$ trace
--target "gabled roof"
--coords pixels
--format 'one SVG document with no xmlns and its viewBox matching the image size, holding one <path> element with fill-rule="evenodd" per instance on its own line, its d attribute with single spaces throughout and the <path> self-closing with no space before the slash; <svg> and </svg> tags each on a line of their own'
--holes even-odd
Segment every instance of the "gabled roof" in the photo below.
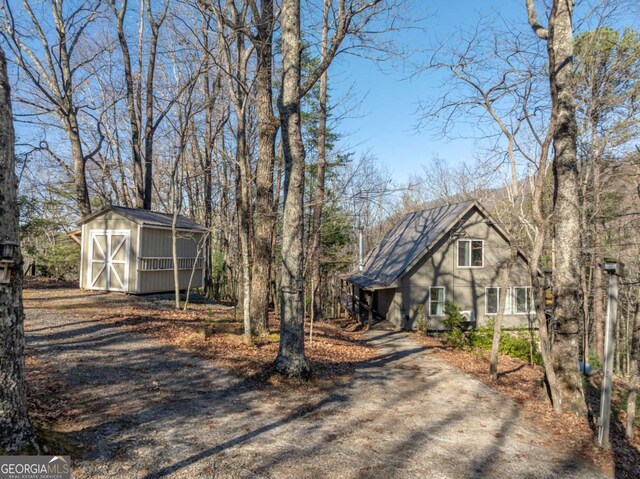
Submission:
<svg viewBox="0 0 640 479">
<path fill-rule="evenodd" d="M 126 218 L 142 226 L 151 227 L 168 228 L 172 228 L 172 214 L 156 212 L 142 209 L 109 205 L 93 213 L 80 219 L 78 225 L 84 224 L 110 211 Z M 182 230 L 189 230 L 201 232 L 205 232 L 206 228 L 189 218 L 182 215 L 177 216 L 176 228 Z"/>
<path fill-rule="evenodd" d="M 403 216 L 387 233 L 382 240 L 367 256 L 363 265 L 363 271 L 350 275 L 348 280 L 366 289 L 381 289 L 390 285 L 411 265 L 448 231 L 472 208 L 477 205 L 473 200 L 409 213 Z"/>
</svg>

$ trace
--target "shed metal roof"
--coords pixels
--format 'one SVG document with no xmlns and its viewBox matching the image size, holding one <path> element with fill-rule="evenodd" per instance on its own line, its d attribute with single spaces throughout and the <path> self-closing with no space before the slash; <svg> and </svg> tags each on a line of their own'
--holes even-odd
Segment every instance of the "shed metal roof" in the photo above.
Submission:
<svg viewBox="0 0 640 479">
<path fill-rule="evenodd" d="M 463 202 L 409 213 L 402 217 L 387 233 L 382 240 L 367 256 L 364 262 L 363 271 L 350 275 L 347 280 L 365 289 L 383 289 L 390 286 L 398 277 L 451 228 L 473 207 L 478 205 L 473 201 Z"/>
<path fill-rule="evenodd" d="M 143 209 L 131 208 L 109 205 L 91 214 L 80 219 L 78 225 L 84 224 L 110 211 L 122 216 L 142 226 L 165 228 L 171 228 L 173 219 L 172 214 L 156 212 Z M 188 217 L 181 215 L 177 216 L 176 228 L 182 230 L 189 230 L 201 232 L 205 232 L 207 229 Z"/>
</svg>

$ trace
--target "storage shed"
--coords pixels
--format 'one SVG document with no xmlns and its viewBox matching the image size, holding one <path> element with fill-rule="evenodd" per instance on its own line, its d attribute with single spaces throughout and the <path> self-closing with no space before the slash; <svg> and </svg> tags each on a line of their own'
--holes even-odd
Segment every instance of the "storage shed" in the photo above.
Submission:
<svg viewBox="0 0 640 479">
<path fill-rule="evenodd" d="M 152 211 L 114 206 L 108 206 L 81 219 L 78 224 L 82 229 L 81 241 L 80 288 L 93 290 L 116 291 L 139 294 L 174 291 L 174 279 L 172 245 L 172 215 Z M 180 289 L 187 289 L 191 280 L 190 287 L 203 287 L 204 261 L 202 242 L 207 229 L 185 216 L 179 215 L 176 222 L 177 238 L 177 252 Z"/>
</svg>

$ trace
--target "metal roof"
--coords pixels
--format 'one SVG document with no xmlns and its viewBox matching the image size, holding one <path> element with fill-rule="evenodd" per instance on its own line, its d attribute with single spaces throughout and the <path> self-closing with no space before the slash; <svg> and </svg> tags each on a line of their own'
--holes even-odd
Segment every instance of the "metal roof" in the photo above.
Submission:
<svg viewBox="0 0 640 479">
<path fill-rule="evenodd" d="M 110 211 L 122 216 L 142 226 L 153 227 L 168 228 L 172 228 L 173 215 L 169 213 L 163 213 L 142 209 L 108 205 L 96 212 L 84 217 L 79 220 L 78 225 L 86 223 Z M 176 228 L 182 230 L 190 230 L 194 231 L 205 232 L 206 228 L 193 220 L 182 215 L 177 216 Z"/>
<path fill-rule="evenodd" d="M 460 203 L 442 206 L 425 210 L 409 213 L 402 217 L 387 233 L 379 244 L 371 250 L 364 262 L 363 271 L 354 273 L 348 277 L 349 281 L 365 289 L 383 289 L 392 283 L 411 265 L 460 220 L 463 215 L 473 207 L 478 205 L 473 201 L 466 201 Z"/>
</svg>

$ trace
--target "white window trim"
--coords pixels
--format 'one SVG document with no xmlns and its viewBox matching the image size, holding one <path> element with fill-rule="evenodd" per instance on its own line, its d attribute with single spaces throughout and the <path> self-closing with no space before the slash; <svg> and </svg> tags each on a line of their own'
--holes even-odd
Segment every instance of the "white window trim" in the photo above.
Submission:
<svg viewBox="0 0 640 479">
<path fill-rule="evenodd" d="M 493 287 L 485 287 L 485 293 L 484 297 L 485 301 L 485 315 L 489 315 L 488 316 L 497 314 L 497 312 L 489 312 L 488 309 L 488 290 L 491 289 L 497 289 L 498 291 L 498 310 L 499 308 L 501 287 L 495 287 L 491 286 Z"/>
<path fill-rule="evenodd" d="M 446 303 L 446 287 L 444 286 L 430 286 L 429 289 L 429 295 L 427 303 L 427 316 L 429 317 L 440 318 L 445 316 L 444 312 L 444 308 Z M 431 307 L 430 309 L 431 304 L 432 292 L 431 294 L 432 289 L 442 289 L 443 291 L 443 298 L 442 302 L 443 306 L 443 314 L 441 315 L 432 315 L 431 312 Z"/>
<path fill-rule="evenodd" d="M 475 269 L 484 268 L 484 240 L 481 239 L 465 238 L 463 239 L 458 239 L 456 243 L 456 264 L 458 269 Z M 461 266 L 459 260 L 460 259 L 459 254 L 459 243 L 464 241 L 465 242 L 481 241 L 482 245 L 482 266 L 472 266 L 474 265 L 466 266 Z"/>
<path fill-rule="evenodd" d="M 532 292 L 532 286 L 514 286 L 510 288 L 511 292 L 512 310 L 512 315 L 529 315 L 535 311 Z M 524 289 L 528 290 L 528 294 L 527 298 L 528 304 L 528 310 L 525 312 L 518 312 L 516 308 L 516 301 L 515 290 L 517 289 Z"/>
<path fill-rule="evenodd" d="M 498 314 L 498 312 L 492 313 L 488 312 L 487 290 L 490 289 L 498 289 L 498 311 L 499 309 L 501 289 L 503 288 L 496 286 L 491 286 L 489 287 L 485 287 L 485 315 L 490 316 L 494 316 Z M 506 288 L 507 294 L 505 306 L 504 315 L 508 315 L 512 314 L 512 287 Z"/>
</svg>

